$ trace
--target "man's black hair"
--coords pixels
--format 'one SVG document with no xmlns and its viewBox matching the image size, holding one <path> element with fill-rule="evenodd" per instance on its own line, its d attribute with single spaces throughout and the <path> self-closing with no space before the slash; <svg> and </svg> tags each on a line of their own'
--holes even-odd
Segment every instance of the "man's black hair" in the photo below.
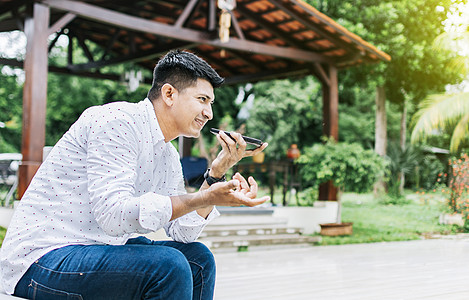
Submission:
<svg viewBox="0 0 469 300">
<path fill-rule="evenodd" d="M 177 50 L 173 50 L 166 54 L 157 64 L 153 72 L 153 81 L 152 86 L 148 93 L 148 98 L 153 101 L 160 96 L 161 89 L 164 84 L 168 83 L 175 87 L 180 92 L 189 87 L 194 85 L 199 78 L 209 81 L 214 88 L 218 87 L 224 82 L 224 78 L 220 77 L 218 73 L 206 62 L 194 54 L 185 51 Z"/>
</svg>

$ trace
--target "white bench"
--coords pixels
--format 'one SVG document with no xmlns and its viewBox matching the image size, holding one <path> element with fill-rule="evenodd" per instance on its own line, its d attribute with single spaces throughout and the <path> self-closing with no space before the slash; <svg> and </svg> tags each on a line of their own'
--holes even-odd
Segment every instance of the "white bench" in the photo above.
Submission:
<svg viewBox="0 0 469 300">
<path fill-rule="evenodd" d="M 25 298 L 20 298 L 13 296 L 8 295 L 3 293 L 4 292 L 0 292 L 0 300 L 11 300 L 18 299 L 16 300 L 23 299 Z"/>
<path fill-rule="evenodd" d="M 16 296 L 11 296 L 5 293 L 2 284 L 0 284 L 0 300 L 10 300 L 19 299 L 23 299 L 25 298 L 14 297 Z"/>
</svg>

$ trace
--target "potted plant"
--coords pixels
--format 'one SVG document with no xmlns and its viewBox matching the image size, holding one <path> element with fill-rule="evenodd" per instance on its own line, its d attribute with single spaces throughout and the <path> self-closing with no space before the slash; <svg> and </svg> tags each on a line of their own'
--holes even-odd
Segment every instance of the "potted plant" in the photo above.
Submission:
<svg viewBox="0 0 469 300">
<path fill-rule="evenodd" d="M 307 186 L 318 188 L 322 184 L 331 181 L 338 189 L 338 205 L 336 223 L 321 224 L 321 234 L 328 235 L 352 234 L 352 223 L 343 223 L 341 217 L 341 193 L 345 191 L 361 193 L 371 191 L 375 182 L 384 175 L 388 162 L 372 150 L 365 150 L 361 145 L 354 143 L 340 143 L 328 138 L 323 144 L 316 144 L 311 147 L 304 149 L 303 154 L 297 162 L 301 164 L 301 172 L 303 179 L 303 183 Z"/>
</svg>

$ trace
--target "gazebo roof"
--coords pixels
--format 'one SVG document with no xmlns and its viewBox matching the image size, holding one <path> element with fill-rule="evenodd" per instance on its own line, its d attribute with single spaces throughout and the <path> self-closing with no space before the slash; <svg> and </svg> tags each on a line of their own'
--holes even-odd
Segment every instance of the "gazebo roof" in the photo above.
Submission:
<svg viewBox="0 0 469 300">
<path fill-rule="evenodd" d="M 90 76 L 107 77 L 100 73 L 99 68 L 109 65 L 127 62 L 133 62 L 152 71 L 158 57 L 171 49 L 178 48 L 189 49 L 205 59 L 230 83 L 235 83 L 312 74 L 323 76 L 321 65 L 332 65 L 338 68 L 343 68 L 371 62 L 389 61 L 390 57 L 303 1 L 299 0 L 236 0 L 236 6 L 232 11 L 230 38 L 228 42 L 222 43 L 218 36 L 218 22 L 221 12 L 215 0 L 172 0 L 168 1 L 150 0 L 125 1 L 121 0 L 96 0 L 92 1 L 48 0 L 39 1 L 25 0 L 0 0 L 0 31 L 22 30 L 23 21 L 31 12 L 30 5 L 34 2 L 41 2 L 51 8 L 50 23 L 51 33 L 66 34 L 80 45 L 88 59 L 86 63 L 75 63 L 69 57 L 68 66 L 51 67 L 49 70 Z M 100 49 L 91 49 L 88 40 L 100 46 Z M 0 63 L 9 63 L 4 58 Z M 54 44 L 55 40 L 51 42 L 50 49 Z M 107 75 L 111 78 L 115 75 Z"/>
</svg>

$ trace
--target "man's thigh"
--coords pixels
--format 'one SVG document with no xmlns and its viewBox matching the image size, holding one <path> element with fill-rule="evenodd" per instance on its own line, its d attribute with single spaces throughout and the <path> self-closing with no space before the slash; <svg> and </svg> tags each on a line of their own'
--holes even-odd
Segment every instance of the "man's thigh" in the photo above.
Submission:
<svg viewBox="0 0 469 300">
<path fill-rule="evenodd" d="M 51 251 L 33 264 L 17 285 L 15 294 L 23 297 L 39 299 L 146 299 L 189 299 L 192 292 L 192 281 L 191 268 L 185 256 L 178 250 L 172 247 L 161 245 L 128 244 L 123 246 L 101 245 L 78 245 L 68 246 Z"/>
<path fill-rule="evenodd" d="M 171 247 L 180 251 L 185 257 L 189 263 L 191 268 L 193 283 L 193 299 L 213 299 L 216 276 L 216 267 L 215 260 L 211 251 L 204 245 L 202 243 L 196 242 L 186 244 L 173 241 L 153 241 L 143 237 L 137 237 L 139 238 L 130 239 L 127 244 L 137 244 L 161 246 Z"/>
</svg>

